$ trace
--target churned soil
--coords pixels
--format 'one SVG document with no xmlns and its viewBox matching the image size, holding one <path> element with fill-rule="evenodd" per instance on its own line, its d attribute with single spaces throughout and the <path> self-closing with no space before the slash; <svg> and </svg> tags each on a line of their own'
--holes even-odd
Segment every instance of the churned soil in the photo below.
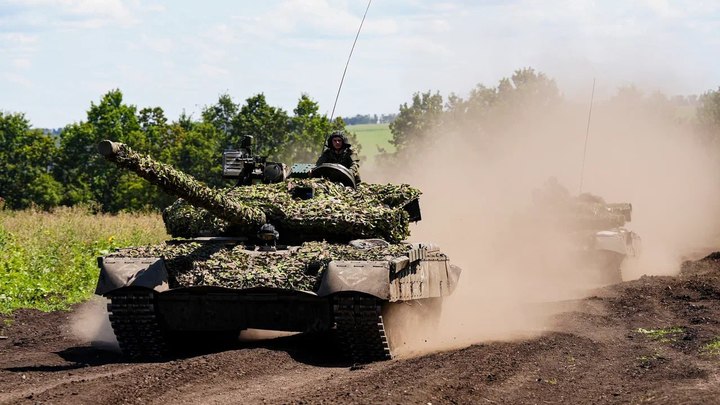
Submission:
<svg viewBox="0 0 720 405">
<path fill-rule="evenodd" d="M 243 403 L 379 403 L 416 404 L 470 403 L 479 404 L 626 403 L 701 404 L 720 403 L 720 252 L 685 264 L 677 277 L 646 277 L 596 290 L 595 294 L 555 317 L 553 327 L 537 337 L 505 342 L 486 342 L 454 350 L 357 366 L 344 362 L 326 339 L 314 336 L 298 335 L 239 343 L 225 350 L 212 353 L 191 353 L 175 359 L 155 362 L 132 362 L 113 349 L 86 343 L 73 336 L 68 325 L 74 312 L 45 313 L 22 309 L 5 318 L 0 330 L 0 403 L 67 403 L 78 404 L 151 403 L 208 404 Z"/>
</svg>

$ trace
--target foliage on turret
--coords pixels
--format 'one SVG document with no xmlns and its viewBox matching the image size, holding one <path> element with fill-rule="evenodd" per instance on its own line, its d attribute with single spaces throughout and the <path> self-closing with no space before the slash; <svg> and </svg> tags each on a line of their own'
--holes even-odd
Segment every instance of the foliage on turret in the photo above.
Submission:
<svg viewBox="0 0 720 405">
<path fill-rule="evenodd" d="M 168 232 L 175 237 L 220 236 L 254 236 L 261 224 L 270 223 L 280 232 L 280 240 L 304 241 L 313 240 L 343 241 L 365 238 L 382 238 L 390 242 L 398 242 L 408 237 L 410 217 L 403 207 L 420 196 L 420 191 L 407 185 L 395 185 L 361 184 L 354 189 L 320 178 L 298 179 L 292 178 L 279 183 L 250 185 L 221 189 L 214 189 L 207 187 L 190 176 L 135 152 L 126 145 L 103 140 L 99 146 L 99 152 L 109 160 L 135 173 L 180 199 L 165 210 L 163 216 Z"/>
</svg>

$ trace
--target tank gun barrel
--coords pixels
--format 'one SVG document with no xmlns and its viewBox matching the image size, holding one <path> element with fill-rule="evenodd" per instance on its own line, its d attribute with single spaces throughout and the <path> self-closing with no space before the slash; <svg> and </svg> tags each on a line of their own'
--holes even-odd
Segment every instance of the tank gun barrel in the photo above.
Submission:
<svg viewBox="0 0 720 405">
<path fill-rule="evenodd" d="M 245 224 L 255 227 L 259 227 L 266 222 L 266 216 L 262 211 L 249 207 L 219 191 L 206 186 L 189 175 L 175 169 L 168 165 L 158 162 L 151 158 L 136 152 L 126 145 L 108 140 L 103 140 L 98 145 L 98 152 L 108 160 L 123 168 L 131 171 L 167 192 L 185 200 L 192 204 L 203 208 L 215 215 L 233 224 Z"/>
</svg>

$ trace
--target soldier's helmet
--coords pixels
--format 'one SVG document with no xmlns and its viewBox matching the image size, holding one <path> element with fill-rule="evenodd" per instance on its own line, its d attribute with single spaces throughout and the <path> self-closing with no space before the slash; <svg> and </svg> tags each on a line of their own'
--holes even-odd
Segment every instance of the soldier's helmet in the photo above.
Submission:
<svg viewBox="0 0 720 405">
<path fill-rule="evenodd" d="M 347 136 L 345 132 L 340 130 L 336 130 L 331 133 L 328 137 L 326 141 L 326 147 L 332 149 L 332 140 L 335 138 L 341 138 L 343 142 L 343 147 L 349 147 L 350 145 Z"/>
</svg>

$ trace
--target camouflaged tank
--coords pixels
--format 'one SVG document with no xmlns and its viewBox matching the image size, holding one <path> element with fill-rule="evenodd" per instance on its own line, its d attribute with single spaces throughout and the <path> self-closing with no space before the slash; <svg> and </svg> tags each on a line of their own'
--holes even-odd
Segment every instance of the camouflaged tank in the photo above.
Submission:
<svg viewBox="0 0 720 405">
<path fill-rule="evenodd" d="M 184 173 L 135 152 L 124 144 L 102 141 L 97 148 L 104 157 L 180 198 L 162 213 L 168 233 L 175 238 L 159 245 L 123 248 L 98 259 L 100 272 L 96 293 L 109 298 L 109 318 L 123 353 L 132 357 L 159 357 L 169 355 L 178 347 L 203 347 L 227 340 L 236 340 L 241 330 L 252 329 L 297 332 L 329 332 L 335 336 L 354 362 L 367 362 L 392 358 L 395 345 L 386 329 L 384 314 L 398 304 L 430 318 L 439 316 L 441 300 L 456 288 L 460 271 L 437 246 L 429 243 L 406 243 L 410 222 L 420 220 L 419 190 L 406 185 L 355 184 L 350 171 L 338 165 L 294 165 L 292 169 L 254 157 L 247 149 L 224 153 L 223 170 L 225 177 L 239 179 L 238 186 L 224 189 L 210 189 Z"/>
<path fill-rule="evenodd" d="M 600 284 L 611 284 L 623 281 L 621 267 L 625 259 L 639 256 L 641 249 L 641 239 L 637 233 L 626 228 L 632 217 L 632 203 L 607 203 L 602 197 L 585 192 L 574 197 L 552 177 L 534 195 L 535 205 L 543 217 L 550 220 L 549 227 L 554 231 L 563 233 L 574 246 L 573 253 L 578 266 L 586 269 L 591 273 L 589 279 Z"/>
</svg>

